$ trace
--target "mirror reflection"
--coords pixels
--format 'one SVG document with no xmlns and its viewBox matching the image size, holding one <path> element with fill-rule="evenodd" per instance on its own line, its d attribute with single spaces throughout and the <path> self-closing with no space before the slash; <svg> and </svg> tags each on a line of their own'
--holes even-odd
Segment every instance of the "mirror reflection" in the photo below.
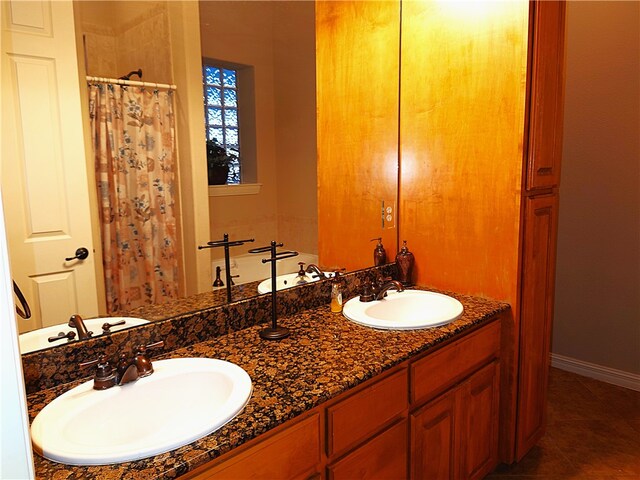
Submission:
<svg viewBox="0 0 640 480">
<path fill-rule="evenodd" d="M 155 321 L 226 302 L 226 265 L 221 248 L 197 249 L 228 234 L 230 240 L 254 238 L 252 244 L 230 247 L 229 273 L 234 277 L 232 300 L 258 295 L 258 285 L 271 274 L 259 255 L 249 255 L 248 249 L 267 245 L 274 239 L 300 255 L 280 264 L 278 274 L 298 274 L 302 264 L 317 264 L 326 271 L 346 266 L 357 269 L 372 265 L 368 239 L 379 234 L 380 200 L 394 206 L 395 182 L 383 182 L 366 163 L 380 158 L 351 149 L 351 157 L 337 138 L 344 136 L 342 123 L 323 126 L 323 148 L 329 148 L 338 163 L 323 172 L 336 183 L 324 182 L 323 192 L 339 201 L 355 189 L 367 198 L 355 209 L 324 202 L 322 217 L 365 235 L 354 240 L 347 264 L 324 264 L 318 257 L 318 216 L 315 4 L 311 1 L 204 1 L 198 2 L 142 1 L 74 1 L 77 54 L 56 58 L 61 75 L 27 65 L 24 78 L 41 78 L 26 89 L 36 101 L 20 97 L 20 90 L 6 97 L 20 104 L 22 118 L 10 119 L 8 130 L 20 131 L 28 148 L 20 162 L 3 163 L 3 178 L 24 178 L 24 182 L 3 182 L 3 195 L 14 203 L 6 218 L 13 277 L 23 290 L 35 313 L 31 319 L 19 321 L 21 333 L 54 326 L 54 345 L 68 341 L 70 315 L 78 313 L 86 319 L 125 316 Z M 113 301 L 105 281 L 105 252 L 100 231 L 100 213 L 106 211 L 95 186 L 102 181 L 92 154 L 96 136 L 91 132 L 89 90 L 84 78 L 85 73 L 99 83 L 126 75 L 153 85 L 145 87 L 149 96 L 159 91 L 173 96 L 176 148 L 175 223 L 178 272 L 177 300 L 115 310 L 107 308 Z M 235 158 L 227 173 L 227 185 L 208 174 L 207 140 L 223 146 Z M 339 76 L 337 110 L 360 111 L 350 96 L 352 77 Z M 340 262 L 346 236 L 332 227 L 322 236 L 336 246 L 330 262 Z M 42 106 L 48 95 L 61 95 L 60 111 L 43 122 Z M 150 117 L 133 118 L 138 110 L 131 103 L 121 109 L 126 120 L 142 131 Z M 341 159 L 362 159 L 363 167 L 342 182 Z M 17 140 L 3 138 L 3 154 L 20 150 Z M 351 115 L 349 120 L 363 125 L 373 121 L 367 116 Z M 324 82 L 335 69 L 334 63 L 324 61 Z M 90 252 L 86 259 L 73 258 L 80 247 Z M 152 144 L 146 132 L 136 143 Z M 370 149 L 377 149 L 374 137 L 365 140 Z M 323 102 L 332 101 L 328 89 L 322 95 Z M 75 84 L 75 68 L 83 82 Z M 128 322 L 110 328 L 130 328 Z M 155 144 L 168 140 L 165 132 Z M 141 153 L 141 164 L 151 160 Z M 282 278 L 282 286 L 287 287 L 290 279 Z M 358 143 L 347 137 L 345 145 Z M 173 82 L 179 87 L 169 94 Z M 388 108 L 392 117 L 398 108 Z"/>
<path fill-rule="evenodd" d="M 238 118 L 226 122 L 222 127 L 236 128 L 240 162 L 239 185 L 210 185 L 208 189 L 209 240 L 218 240 L 227 232 L 230 238 L 256 238 L 253 246 L 266 245 L 274 239 L 285 244 L 285 248 L 301 252 L 293 261 L 278 263 L 279 274 L 299 271 L 298 262 L 317 263 L 316 145 L 315 118 L 315 31 L 313 2 L 200 2 L 200 34 L 203 64 L 214 61 L 220 66 L 238 69 Z M 79 58 L 75 59 L 88 76 L 117 78 L 131 72 L 130 79 L 163 84 L 173 83 L 179 62 L 170 47 L 171 26 L 169 2 L 159 1 L 110 2 L 106 1 L 80 1 L 75 4 L 75 21 Z M 49 346 L 79 339 L 70 339 L 69 312 L 83 312 L 88 317 L 101 317 L 92 330 L 99 335 L 106 316 L 131 314 L 152 320 L 174 316 L 176 310 L 146 307 L 109 311 L 109 294 L 105 295 L 105 283 L 101 276 L 101 257 L 106 252 L 100 243 L 92 245 L 84 239 L 66 244 L 62 252 L 43 249 L 25 255 L 72 258 L 63 267 L 79 279 L 51 282 L 52 276 L 47 272 L 47 282 L 34 282 L 33 267 L 20 271 L 22 253 L 13 248 L 17 242 L 10 242 L 15 277 L 36 314 L 28 320 L 20 320 L 19 331 L 23 333 L 42 329 L 47 338 L 57 337 Z M 258 295 L 257 285 L 269 276 L 269 267 L 262 264 L 259 256 L 247 254 L 250 246 L 231 249 L 230 273 L 234 276 L 233 300 Z M 212 285 L 218 272 L 224 282 L 225 266 L 222 249 L 208 250 Z M 76 203 L 88 204 L 83 216 L 90 217 L 92 232 L 96 238 L 99 206 L 96 197 Z M 208 305 L 227 302 L 224 293 L 210 287 L 204 293 Z M 92 254 L 82 261 L 71 257 L 76 244 L 89 247 Z M 44 182 L 43 173 L 25 168 L 26 183 Z M 179 205 L 190 192 L 177 191 L 176 205 L 177 228 L 182 222 Z M 96 196 L 94 171 L 79 179 L 89 185 L 89 194 Z M 178 156 L 176 175 L 189 175 L 188 164 Z M 193 310 L 193 301 L 177 301 L 179 313 Z M 208 111 L 204 108 L 207 133 L 218 133 L 218 125 L 208 121 Z M 89 110 L 85 100 L 86 89 L 82 84 L 78 96 L 83 103 L 83 112 Z M 92 157 L 91 133 L 84 140 L 87 156 Z M 28 222 L 30 212 L 25 207 L 17 224 Z M 78 285 L 90 285 L 95 293 L 80 292 Z M 179 285 L 178 296 L 185 296 L 189 288 Z M 84 269 L 98 274 L 84 277 L 79 273 Z M 181 275 L 188 276 L 188 268 L 180 263 Z M 110 331 L 138 324 L 126 322 Z M 64 292 L 70 287 L 76 290 L 72 298 Z M 41 231 L 56 230 L 45 225 Z M 85 117 L 85 132 L 89 122 Z"/>
</svg>

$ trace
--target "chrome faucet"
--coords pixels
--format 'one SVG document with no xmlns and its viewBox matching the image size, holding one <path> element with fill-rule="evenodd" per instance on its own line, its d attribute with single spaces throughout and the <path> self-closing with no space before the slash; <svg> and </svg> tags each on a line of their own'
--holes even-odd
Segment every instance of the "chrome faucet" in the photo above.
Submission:
<svg viewBox="0 0 640 480">
<path fill-rule="evenodd" d="M 325 279 L 330 277 L 324 273 L 317 265 L 313 264 L 309 264 L 306 269 L 307 274 L 308 273 L 315 273 L 321 279 Z"/>
<path fill-rule="evenodd" d="M 387 290 L 394 289 L 398 292 L 404 292 L 404 287 L 400 282 L 396 280 L 389 280 L 381 286 L 375 296 L 375 300 L 382 300 L 386 294 Z"/>
<path fill-rule="evenodd" d="M 92 331 L 88 331 L 81 316 L 77 314 L 70 316 L 70 318 L 68 323 L 68 327 L 75 328 L 77 332 L 78 340 L 82 340 L 87 339 L 92 337 L 93 333 Z"/>
</svg>

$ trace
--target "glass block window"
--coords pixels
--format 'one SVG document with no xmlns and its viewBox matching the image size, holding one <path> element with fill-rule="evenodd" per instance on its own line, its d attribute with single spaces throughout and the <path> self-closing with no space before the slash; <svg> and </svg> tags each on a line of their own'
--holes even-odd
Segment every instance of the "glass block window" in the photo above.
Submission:
<svg viewBox="0 0 640 480">
<path fill-rule="evenodd" d="M 237 70 L 209 64 L 204 64 L 203 69 L 203 76 L 206 132 L 207 140 L 214 140 L 226 149 L 228 155 L 234 158 L 231 163 L 227 180 L 227 184 L 239 184 L 241 178 L 240 141 L 238 105 L 238 79 Z"/>
</svg>

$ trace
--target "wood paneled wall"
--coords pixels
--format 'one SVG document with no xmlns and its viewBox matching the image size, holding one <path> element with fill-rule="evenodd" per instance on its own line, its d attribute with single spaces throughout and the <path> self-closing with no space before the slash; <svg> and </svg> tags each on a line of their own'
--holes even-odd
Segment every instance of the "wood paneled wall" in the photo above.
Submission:
<svg viewBox="0 0 640 480">
<path fill-rule="evenodd" d="M 400 237 L 407 240 L 416 257 L 416 283 L 505 300 L 515 306 L 517 297 L 518 255 L 520 223 L 520 187 L 522 179 L 528 32 L 528 5 L 526 1 L 513 2 L 475 2 L 473 7 L 457 2 L 407 2 L 403 4 L 401 70 L 401 130 Z"/>
<path fill-rule="evenodd" d="M 392 204 L 395 210 L 398 174 L 398 88 L 400 25 L 400 1 L 317 1 L 316 9 L 318 169 L 319 255 L 321 265 L 327 267 L 340 266 L 350 270 L 373 265 L 373 251 L 375 244 L 368 241 L 372 238 L 382 236 L 389 260 L 394 260 L 397 246 L 396 222 L 382 226 L 381 203 Z"/>
<path fill-rule="evenodd" d="M 542 235 L 532 235 L 532 211 L 523 207 L 532 195 L 547 195 L 557 191 L 562 96 L 563 22 L 564 2 L 492 1 L 459 2 L 414 0 L 401 3 L 399 74 L 399 114 L 393 119 L 393 80 L 386 89 L 382 74 L 394 75 L 380 63 L 395 58 L 391 44 L 397 20 L 377 2 L 319 3 L 317 24 L 324 37 L 318 40 L 319 132 L 319 167 L 320 248 L 321 258 L 364 258 L 371 254 L 364 246 L 371 236 L 369 216 L 376 214 L 370 189 L 383 183 L 379 164 L 390 171 L 392 151 L 399 157 L 399 240 L 406 240 L 416 259 L 414 282 L 421 285 L 504 300 L 512 305 L 512 315 L 503 320 L 501 362 L 501 459 L 509 462 L 522 455 L 543 430 L 544 395 L 532 395 L 531 390 L 543 375 L 548 355 L 547 331 L 553 312 L 538 309 L 539 298 L 524 305 L 528 312 L 521 313 L 520 301 L 529 299 L 532 290 L 552 298 L 552 273 L 531 278 L 521 265 L 533 262 L 531 255 Z M 526 354 L 529 359 L 524 364 L 519 353 L 520 344 L 532 335 L 539 340 Z M 517 404 L 531 416 L 531 426 L 516 432 L 527 420 L 518 419 Z M 553 272 L 553 256 L 545 258 L 545 272 Z M 530 319 L 520 331 L 520 314 Z M 341 183 L 334 179 L 340 170 L 346 172 Z M 352 217 L 359 220 L 342 231 Z M 326 229 L 338 228 L 337 234 L 329 235 Z M 516 436 L 524 447 L 516 449 Z M 397 139 L 393 135 L 394 126 L 399 129 Z M 339 100 L 331 94 L 342 91 Z M 386 48 L 376 42 L 388 42 Z"/>
</svg>

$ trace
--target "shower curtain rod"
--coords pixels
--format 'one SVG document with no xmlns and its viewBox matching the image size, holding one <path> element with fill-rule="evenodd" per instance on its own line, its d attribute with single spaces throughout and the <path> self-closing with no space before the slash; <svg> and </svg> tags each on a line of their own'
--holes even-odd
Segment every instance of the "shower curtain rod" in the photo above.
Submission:
<svg viewBox="0 0 640 480">
<path fill-rule="evenodd" d="M 109 83 L 123 85 L 135 86 L 152 87 L 162 89 L 176 90 L 178 88 L 174 85 L 138 81 L 127 80 L 123 80 L 119 79 L 102 77 L 86 76 L 86 80 L 89 82 L 96 82 Z"/>
</svg>

